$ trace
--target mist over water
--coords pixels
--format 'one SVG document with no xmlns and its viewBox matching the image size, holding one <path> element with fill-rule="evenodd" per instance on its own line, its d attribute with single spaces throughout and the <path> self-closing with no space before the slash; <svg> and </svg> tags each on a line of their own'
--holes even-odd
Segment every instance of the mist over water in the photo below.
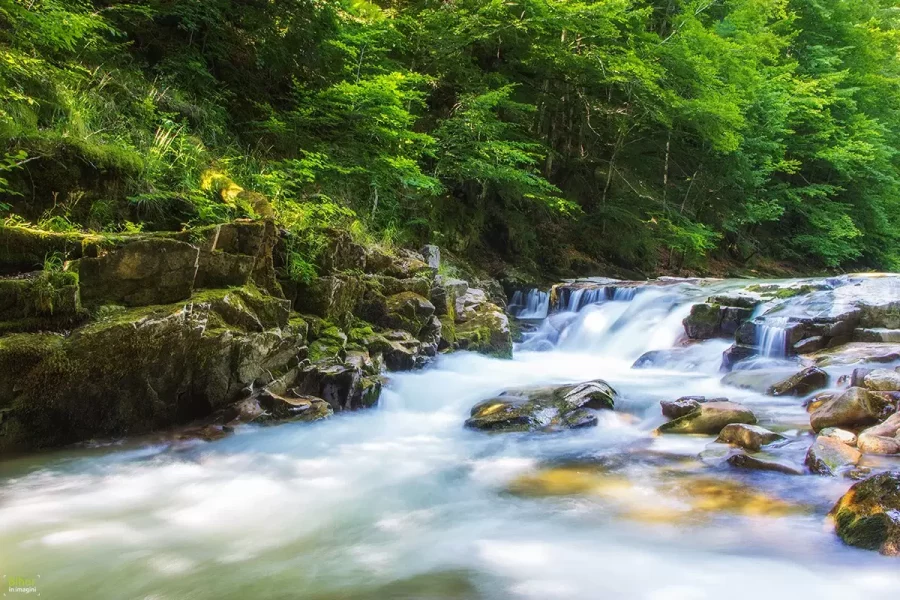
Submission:
<svg viewBox="0 0 900 600">
<path fill-rule="evenodd" d="M 730 470 L 696 460 L 712 438 L 652 435 L 661 422 L 658 400 L 688 395 L 726 396 L 753 409 L 762 423 L 797 423 L 784 434 L 798 438 L 798 453 L 812 440 L 800 430 L 809 423 L 801 399 L 769 397 L 721 385 L 719 368 L 728 340 L 703 341 L 659 368 L 635 369 L 630 365 L 645 352 L 679 347 L 683 331 L 681 320 L 711 290 L 685 284 L 635 289 L 624 295 L 571 297 L 555 312 L 547 310 L 508 361 L 465 353 L 443 356 L 424 371 L 394 374 L 378 409 L 339 416 L 320 423 L 244 428 L 228 439 L 188 446 L 134 443 L 42 454 L 0 463 L 0 563 L 6 572 L 27 577 L 39 575 L 42 598 L 124 598 L 169 599 L 276 598 L 347 599 L 419 598 L 487 599 L 618 598 L 660 600 L 791 598 L 846 599 L 895 598 L 900 582 L 896 560 L 843 546 L 823 523 L 825 514 L 852 482 L 845 479 Z M 510 387 L 595 380 L 605 378 L 622 396 L 614 412 L 599 412 L 599 427 L 563 433 L 487 435 L 462 428 L 473 404 Z M 543 467 L 570 461 L 617 464 L 614 484 L 601 495 L 526 496 L 508 493 L 510 483 Z M 726 480 L 799 508 L 775 515 L 743 510 L 697 512 L 668 487 L 695 478 Z M 534 315 L 550 305 L 537 296 L 519 304 Z M 679 518 L 647 518 L 662 509 Z"/>
</svg>

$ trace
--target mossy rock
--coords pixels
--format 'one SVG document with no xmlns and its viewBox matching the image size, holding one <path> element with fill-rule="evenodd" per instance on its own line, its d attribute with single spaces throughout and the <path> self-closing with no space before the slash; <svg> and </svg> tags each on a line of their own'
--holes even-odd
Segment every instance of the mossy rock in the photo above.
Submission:
<svg viewBox="0 0 900 600">
<path fill-rule="evenodd" d="M 900 472 L 885 472 L 869 478 L 856 484 L 838 501 L 829 514 L 835 525 L 837 534 L 846 544 L 892 556 L 900 556 Z"/>
<path fill-rule="evenodd" d="M 476 314 L 465 322 L 456 324 L 454 334 L 456 348 L 476 352 L 500 358 L 512 358 L 512 337 L 508 317 L 498 307 L 488 304 L 482 306 Z"/>
<path fill-rule="evenodd" d="M 7 226 L 0 224 L 0 274 L 12 274 L 42 269 L 46 259 L 53 256 L 57 256 L 63 259 L 76 259 L 82 256 L 84 244 L 89 243 L 99 237 L 80 233 L 60 233 L 44 231 L 27 227 Z"/>
<path fill-rule="evenodd" d="M 100 436 L 114 436 L 141 433 L 202 417 L 238 399 L 248 385 L 272 380 L 296 365 L 305 343 L 302 332 L 291 327 L 256 330 L 263 320 L 243 298 L 254 295 L 252 290 L 243 295 L 234 290 L 210 290 L 194 296 L 191 300 L 172 304 L 98 311 L 99 320 L 75 330 L 68 338 L 40 333 L 0 337 L 0 381 L 13 383 L 0 386 L 0 405 L 11 409 L 0 432 L 0 449 L 54 446 Z M 234 313 L 246 312 L 238 319 Z"/>
<path fill-rule="evenodd" d="M 85 314 L 81 308 L 77 275 L 71 272 L 41 271 L 28 276 L 14 279 L 0 279 L 0 333 L 8 333 L 13 331 L 56 330 L 70 327 L 84 318 Z"/>
<path fill-rule="evenodd" d="M 616 393 L 606 382 L 597 380 L 579 384 L 562 386 L 508 390 L 493 398 L 478 403 L 471 409 L 471 416 L 465 423 L 466 427 L 483 431 L 501 432 L 552 431 L 597 426 L 597 415 L 591 410 L 614 409 Z"/>
<path fill-rule="evenodd" d="M 728 424 L 739 423 L 754 425 L 758 421 L 752 411 L 739 404 L 728 401 L 713 401 L 702 403 L 690 413 L 661 425 L 658 429 L 659 432 L 668 433 L 718 435 Z"/>
<path fill-rule="evenodd" d="M 349 274 L 341 274 L 332 276 L 319 277 L 306 284 L 299 285 L 294 303 L 295 310 L 302 313 L 309 313 L 325 319 L 345 324 L 352 322 L 355 313 L 361 304 L 366 291 L 366 287 L 360 276 Z"/>
<path fill-rule="evenodd" d="M 386 298 L 386 306 L 387 314 L 384 325 L 388 327 L 407 331 L 416 336 L 420 333 L 435 311 L 435 307 L 424 297 L 414 292 L 402 292 Z"/>
</svg>

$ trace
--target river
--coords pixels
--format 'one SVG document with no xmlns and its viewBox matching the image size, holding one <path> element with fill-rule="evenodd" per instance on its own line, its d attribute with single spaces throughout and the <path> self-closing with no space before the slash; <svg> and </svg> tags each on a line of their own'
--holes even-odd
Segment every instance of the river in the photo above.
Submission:
<svg viewBox="0 0 900 600">
<path fill-rule="evenodd" d="M 658 401 L 688 395 L 725 396 L 751 407 L 765 424 L 796 438 L 799 461 L 809 444 L 808 415 L 797 398 L 775 398 L 721 385 L 719 367 L 727 340 L 711 340 L 694 345 L 690 361 L 636 370 L 630 366 L 645 351 L 673 347 L 682 335 L 681 319 L 711 290 L 675 283 L 580 306 L 538 321 L 510 361 L 463 353 L 443 356 L 425 370 L 393 375 L 377 409 L 339 416 L 320 423 L 245 428 L 220 441 L 182 445 L 137 440 L 33 455 L 0 463 L 0 563 L 4 574 L 33 579 L 42 598 L 103 599 L 188 599 L 301 598 L 314 600 L 607 598 L 664 600 L 791 598 L 848 599 L 897 598 L 900 576 L 897 560 L 844 546 L 824 523 L 826 512 L 853 482 L 847 479 L 738 470 L 698 460 L 713 438 L 652 434 L 663 421 Z M 598 427 L 561 433 L 488 435 L 462 428 L 473 404 L 511 386 L 585 381 L 605 378 L 621 395 L 615 411 L 600 411 Z M 547 481 L 558 484 L 560 493 L 547 493 Z M 529 314 L 545 314 L 533 302 Z"/>
</svg>

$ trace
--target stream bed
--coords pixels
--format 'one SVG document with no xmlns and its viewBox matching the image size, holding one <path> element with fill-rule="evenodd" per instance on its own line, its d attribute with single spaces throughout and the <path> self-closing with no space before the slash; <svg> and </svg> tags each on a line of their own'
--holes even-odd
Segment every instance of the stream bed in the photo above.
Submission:
<svg viewBox="0 0 900 600">
<path fill-rule="evenodd" d="M 643 353 L 680 345 L 690 306 L 718 290 L 691 283 L 674 283 L 603 297 L 573 299 L 560 311 L 545 310 L 545 296 L 526 304 L 532 326 L 510 361 L 463 353 L 442 356 L 423 371 L 393 374 L 377 409 L 339 415 L 323 422 L 247 428 L 216 442 L 179 445 L 136 440 L 37 454 L 0 462 L 0 563 L 4 575 L 32 579 L 42 598 L 183 599 L 305 598 L 310 600 L 619 598 L 641 600 L 679 600 L 784 598 L 849 599 L 896 598 L 900 583 L 898 559 L 844 546 L 825 521 L 826 513 L 854 481 L 845 477 L 797 476 L 735 468 L 700 459 L 714 437 L 654 434 L 663 421 L 659 401 L 684 396 L 726 397 L 752 409 L 762 424 L 790 438 L 799 464 L 813 439 L 802 398 L 769 396 L 721 384 L 720 364 L 729 339 L 706 340 L 692 345 L 690 359 L 638 369 L 631 366 Z M 578 382 L 604 378 L 620 394 L 615 411 L 598 411 L 599 426 L 557 433 L 487 434 L 462 427 L 474 404 L 510 387 Z M 851 367 L 827 367 L 833 382 Z M 887 457 L 875 466 L 900 466 Z M 723 281 L 722 290 L 739 285 Z"/>
</svg>

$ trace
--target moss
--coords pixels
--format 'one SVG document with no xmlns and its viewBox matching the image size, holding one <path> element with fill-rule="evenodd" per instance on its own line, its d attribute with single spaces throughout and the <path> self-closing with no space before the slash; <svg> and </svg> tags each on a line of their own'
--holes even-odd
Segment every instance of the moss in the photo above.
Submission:
<svg viewBox="0 0 900 600">
<path fill-rule="evenodd" d="M 456 342 L 460 348 L 473 351 L 500 358 L 512 358 L 512 340 L 508 326 L 497 312 L 483 312 L 477 314 L 469 320 L 456 326 L 455 332 Z"/>
</svg>

